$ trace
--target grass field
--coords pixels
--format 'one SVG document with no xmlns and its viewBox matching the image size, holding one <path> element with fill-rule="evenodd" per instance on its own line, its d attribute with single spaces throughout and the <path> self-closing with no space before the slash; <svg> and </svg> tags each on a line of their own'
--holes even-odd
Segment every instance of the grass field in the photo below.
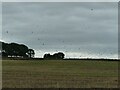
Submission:
<svg viewBox="0 0 120 90">
<path fill-rule="evenodd" d="M 118 84 L 118 62 L 116 61 L 91 61 L 93 60 L 87 61 L 69 60 L 40 60 L 42 61 L 34 60 L 36 61 L 30 60 L 31 61 L 23 60 L 3 60 L 2 65 L 3 63 L 3 78 L 2 76 L 3 80 L 3 88 L 116 88 Z"/>
</svg>

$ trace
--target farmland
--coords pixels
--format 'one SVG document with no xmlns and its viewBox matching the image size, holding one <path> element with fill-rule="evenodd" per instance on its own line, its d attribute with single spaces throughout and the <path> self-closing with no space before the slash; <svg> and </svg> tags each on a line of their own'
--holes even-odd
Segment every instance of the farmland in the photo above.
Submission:
<svg viewBox="0 0 120 90">
<path fill-rule="evenodd" d="M 118 61 L 105 61 L 79 60 L 81 61 L 77 60 L 3 60 L 2 63 L 3 74 L 2 76 L 3 80 L 2 82 L 3 88 L 116 88 L 118 84 Z"/>
</svg>

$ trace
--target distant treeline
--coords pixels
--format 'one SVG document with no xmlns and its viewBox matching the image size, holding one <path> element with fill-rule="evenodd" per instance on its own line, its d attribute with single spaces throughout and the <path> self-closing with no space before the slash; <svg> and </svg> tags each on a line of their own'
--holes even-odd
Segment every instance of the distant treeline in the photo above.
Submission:
<svg viewBox="0 0 120 90">
<path fill-rule="evenodd" d="M 0 42 L 1 45 L 0 46 L 1 46 L 0 53 L 1 54 L 3 58 L 7 58 L 11 60 L 12 58 L 13 60 L 16 59 L 18 60 L 19 58 L 20 60 L 29 59 L 34 57 L 35 53 L 33 49 L 29 49 L 26 45 L 22 44 L 14 43 L 10 43 Z M 52 55 L 48 54 L 44 54 L 43 59 L 45 60 L 48 59 L 46 60 L 50 59 L 48 60 L 55 59 L 64 59 L 65 54 L 61 52 L 57 52 L 59 53 L 56 53 Z"/>
<path fill-rule="evenodd" d="M 55 59 L 53 60 L 60 59 L 64 59 L 65 55 L 64 53 L 60 52 L 54 54 L 53 55 L 47 54 L 45 54 L 43 58 L 46 59 Z"/>
<path fill-rule="evenodd" d="M 0 42 L 0 43 L 2 47 L 1 46 L 1 51 L 2 57 L 14 57 L 27 58 L 33 58 L 35 54 L 34 50 L 33 49 L 29 49 L 26 45 L 22 44 L 12 43 L 8 43 Z"/>
<path fill-rule="evenodd" d="M 5 57 L 1 59 L 6 60 L 65 60 L 64 56 L 66 56 L 61 52 L 57 52 L 59 53 L 56 53 L 52 55 L 48 54 L 44 54 L 43 58 L 29 58 L 23 57 L 25 58 L 19 57 Z"/>
<path fill-rule="evenodd" d="M 80 58 L 82 59 L 78 58 L 71 58 L 65 59 L 65 54 L 61 52 L 55 53 L 52 55 L 50 53 L 44 54 L 43 58 L 33 58 L 35 54 L 34 50 L 33 49 L 29 49 L 26 45 L 22 44 L 14 43 L 9 43 L 1 42 L 0 40 L 0 55 L 2 55 L 2 58 L 8 60 L 6 59 L 12 60 L 16 60 L 14 59 L 19 60 L 98 60 L 96 61 L 100 60 L 101 62 L 101 60 L 106 61 L 106 60 L 111 61 L 120 61 L 117 59 L 99 59 L 85 58 Z"/>
</svg>

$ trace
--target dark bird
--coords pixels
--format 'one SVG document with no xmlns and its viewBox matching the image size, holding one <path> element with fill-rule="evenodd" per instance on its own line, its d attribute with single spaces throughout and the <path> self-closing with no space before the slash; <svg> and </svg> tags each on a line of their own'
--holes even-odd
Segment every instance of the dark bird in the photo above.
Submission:
<svg viewBox="0 0 120 90">
<path fill-rule="evenodd" d="M 93 9 L 90 10 L 93 11 Z"/>
<path fill-rule="evenodd" d="M 8 31 L 5 32 L 8 33 Z"/>
</svg>

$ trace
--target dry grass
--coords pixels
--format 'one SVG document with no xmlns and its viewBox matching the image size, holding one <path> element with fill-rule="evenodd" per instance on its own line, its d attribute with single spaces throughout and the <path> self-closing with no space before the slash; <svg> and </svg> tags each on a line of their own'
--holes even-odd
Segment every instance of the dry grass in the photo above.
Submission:
<svg viewBox="0 0 120 90">
<path fill-rule="evenodd" d="M 118 62 L 116 61 L 85 61 L 69 60 L 71 61 L 60 60 L 54 61 L 56 60 L 37 61 L 18 60 L 4 60 L 3 63 L 3 88 L 116 88 L 118 84 Z"/>
</svg>

